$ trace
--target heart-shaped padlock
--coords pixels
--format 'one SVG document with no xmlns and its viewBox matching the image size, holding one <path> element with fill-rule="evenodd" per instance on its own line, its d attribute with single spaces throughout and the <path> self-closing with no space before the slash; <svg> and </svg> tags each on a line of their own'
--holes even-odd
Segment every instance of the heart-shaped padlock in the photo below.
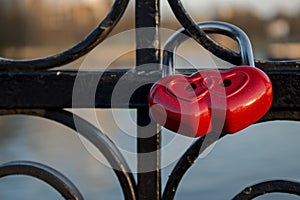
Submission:
<svg viewBox="0 0 300 200">
<path fill-rule="evenodd" d="M 223 125 L 221 131 L 225 133 L 235 133 L 247 127 L 255 122 L 263 116 L 269 109 L 272 103 L 272 85 L 270 80 L 264 72 L 254 66 L 254 59 L 250 41 L 247 36 L 242 30 L 235 26 L 224 22 L 207 22 L 199 24 L 199 26 L 210 33 L 219 33 L 224 34 L 234 39 L 239 43 L 243 66 L 234 67 L 230 69 L 222 71 L 216 70 L 203 70 L 195 73 L 190 76 L 178 75 L 169 75 L 174 70 L 173 65 L 174 61 L 168 62 L 169 58 L 165 59 L 168 68 L 163 68 L 163 76 L 168 75 L 155 83 L 152 87 L 150 91 L 148 100 L 150 108 L 150 114 L 159 124 L 173 131 L 187 136 L 198 137 L 218 128 L 223 121 Z M 181 40 L 173 36 L 169 42 L 170 44 L 174 40 Z"/>
</svg>

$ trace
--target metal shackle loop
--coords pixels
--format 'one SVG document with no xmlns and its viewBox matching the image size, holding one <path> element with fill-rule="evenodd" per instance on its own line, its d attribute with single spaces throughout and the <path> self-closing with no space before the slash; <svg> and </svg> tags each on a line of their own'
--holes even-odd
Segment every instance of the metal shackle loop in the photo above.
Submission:
<svg viewBox="0 0 300 200">
<path fill-rule="evenodd" d="M 224 22 L 216 21 L 210 21 L 208 22 L 204 22 L 198 23 L 199 28 L 203 29 L 207 34 L 221 34 L 229 37 L 238 42 L 242 63 L 240 65 L 255 66 L 254 58 L 251 43 L 246 33 L 238 27 L 232 24 Z M 175 74 L 174 61 L 175 63 L 175 55 L 174 53 L 179 46 L 185 41 L 190 38 L 186 30 L 182 28 L 172 35 L 167 41 L 164 50 L 163 60 L 162 67 L 162 76 L 165 77 L 170 75 Z"/>
</svg>

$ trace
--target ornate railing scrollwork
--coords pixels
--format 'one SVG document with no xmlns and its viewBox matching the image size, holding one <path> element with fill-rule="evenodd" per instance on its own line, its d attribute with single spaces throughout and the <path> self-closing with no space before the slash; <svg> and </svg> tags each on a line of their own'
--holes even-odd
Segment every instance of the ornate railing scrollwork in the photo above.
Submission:
<svg viewBox="0 0 300 200">
<path fill-rule="evenodd" d="M 300 184 L 299 182 L 280 180 L 272 180 L 274 181 L 269 181 L 260 183 L 246 188 L 240 193 L 233 198 L 233 200 L 248 200 L 253 199 L 260 196 L 272 193 L 285 193 L 300 196 Z"/>
<path fill-rule="evenodd" d="M 60 82 L 59 87 L 66 83 L 69 87 L 65 87 L 67 91 L 59 91 L 66 96 L 72 94 L 70 88 L 76 75 L 82 76 L 83 82 L 100 74 L 102 83 L 96 87 L 104 87 L 107 94 L 103 100 L 104 104 L 96 104 L 101 108 L 112 107 L 110 97 L 113 91 L 113 87 L 116 83 L 127 71 L 89 72 L 67 71 L 70 73 L 51 71 L 47 73 L 41 71 L 64 65 L 76 60 L 85 55 L 107 38 L 108 34 L 112 31 L 123 15 L 130 0 L 115 0 L 110 11 L 94 30 L 79 43 L 67 50 L 48 57 L 29 60 L 17 60 L 0 58 L 0 82 L 14 79 L 12 91 L 7 91 L 0 97 L 9 99 L 5 103 L 9 102 L 5 108 L 1 107 L 0 115 L 31 115 L 49 119 L 64 125 L 79 133 L 94 145 L 105 157 L 119 180 L 125 200 L 161 200 L 169 200 L 174 199 L 177 189 L 183 177 L 206 148 L 217 140 L 223 138 L 226 134 L 216 137 L 212 134 L 201 137 L 193 143 L 179 159 L 170 175 L 165 188 L 161 190 L 160 163 L 160 132 L 157 132 L 149 138 L 137 138 L 139 153 L 148 153 L 149 149 L 157 152 L 155 157 L 151 157 L 151 162 L 156 168 L 154 172 L 138 173 L 136 181 L 132 172 L 122 154 L 112 140 L 98 129 L 82 118 L 70 112 L 63 110 L 69 106 L 73 99 L 63 99 L 67 103 L 62 106 L 62 102 L 56 101 L 51 105 L 44 102 L 36 104 L 36 100 L 28 103 L 29 96 L 24 102 L 19 100 L 12 94 L 15 88 L 23 88 L 22 80 L 27 81 L 33 77 L 42 77 L 47 76 L 47 80 L 40 78 L 33 81 L 40 83 L 45 88 L 49 86 L 49 82 L 64 77 L 65 79 Z M 160 56 L 160 37 L 159 33 L 160 19 L 160 0 L 136 0 L 136 9 L 141 9 L 136 12 L 136 28 L 151 26 L 155 27 L 152 37 L 144 38 L 140 34 L 137 39 L 142 45 L 144 40 L 148 40 L 144 43 L 153 45 L 145 51 L 138 49 L 137 54 L 137 68 L 141 65 L 141 73 L 132 73 L 130 77 L 134 78 L 155 79 L 161 71 L 156 69 L 163 56 L 163 64 L 172 64 L 175 49 L 183 42 L 190 37 L 216 56 L 235 65 L 242 63 L 240 54 L 222 46 L 208 36 L 209 33 L 215 32 L 215 30 L 202 30 L 185 9 L 180 0 L 168 0 L 170 7 L 183 28 L 179 31 L 187 37 L 172 38 L 168 41 L 165 52 Z M 270 61 L 255 60 L 256 65 L 269 73 L 273 79 L 275 90 L 281 87 L 282 91 L 275 91 L 274 96 L 275 101 L 271 109 L 259 122 L 279 120 L 291 120 L 300 121 L 300 85 L 299 72 L 300 60 Z M 65 177 L 57 171 L 47 166 L 35 162 L 21 161 L 0 164 L 0 177 L 20 174 L 27 175 L 43 180 L 55 189 L 66 199 L 83 199 L 78 189 Z M 269 193 L 277 192 L 300 195 L 300 183 L 286 180 L 274 180 L 256 184 L 246 188 L 232 199 L 251 199 Z M 149 120 L 147 97 L 135 98 L 129 107 L 138 109 L 138 119 L 139 125 L 147 124 Z M 156 64 L 147 74 L 143 64 Z M 140 88 L 140 94 L 148 94 L 149 86 Z M 153 126 L 145 132 L 157 131 L 157 127 Z M 183 73 L 191 73 L 188 69 L 179 71 Z M 291 93 L 294 97 L 288 96 L 287 92 Z M 123 101 L 119 105 L 125 105 Z M 228 35 L 225 30 L 223 34 Z M 3 87 L 8 86 L 3 83 Z M 40 104 L 45 106 L 40 108 Z M 142 147 L 148 145 L 146 149 Z"/>
<path fill-rule="evenodd" d="M 80 42 L 74 46 L 62 52 L 48 57 L 26 60 L 16 60 L 10 59 L 0 58 L 0 70 L 4 71 L 27 70 L 25 71 L 43 70 L 61 66 L 72 62 L 78 59 L 88 53 L 105 39 L 108 35 L 113 29 L 119 21 L 123 15 L 127 7 L 129 0 L 115 0 L 110 11 L 94 30 L 90 33 Z"/>
<path fill-rule="evenodd" d="M 197 24 L 193 19 L 186 9 L 185 9 L 180 0 L 168 0 L 170 6 L 177 19 L 189 35 L 190 36 L 201 45 L 216 56 L 235 65 L 239 65 L 241 62 L 241 58 L 240 54 L 220 45 L 215 41 L 210 38 Z M 266 68 L 275 69 L 279 67 L 289 66 L 293 65 L 298 67 L 300 64 L 300 59 L 296 60 L 292 60 L 274 61 L 268 61 L 256 60 L 255 62 L 257 66 Z"/>
<path fill-rule="evenodd" d="M 0 165 L 0 178 L 8 176 L 17 175 L 26 175 L 31 176 L 40 180 L 42 180 L 47 183 L 60 193 L 62 197 L 66 199 L 75 200 L 83 200 L 84 198 L 74 184 L 62 174 L 54 169 L 42 164 L 34 162 L 26 161 L 17 161 L 15 162 L 11 162 Z"/>
<path fill-rule="evenodd" d="M 55 121 L 68 127 L 79 133 L 89 141 L 102 153 L 109 163 L 117 176 L 121 186 L 123 190 L 124 197 L 128 200 L 132 200 L 136 199 L 136 183 L 132 173 L 127 163 L 118 149 L 112 141 L 104 134 L 101 131 L 85 120 L 76 115 L 64 110 L 28 110 L 16 109 L 14 110 L 1 110 L 0 115 L 9 115 L 16 114 L 31 115 L 41 117 Z M 38 172 L 41 166 L 36 166 L 34 171 L 29 175 L 34 177 L 41 178 Z M 11 169 L 11 173 L 15 173 L 13 169 L 20 170 L 26 170 L 24 166 L 20 168 L 16 167 Z M 30 165 L 25 165 L 29 168 L 33 166 Z M 16 174 L 21 172 L 15 171 Z M 74 122 L 74 121 L 76 121 L 76 126 Z M 54 175 L 57 173 L 53 173 Z"/>
</svg>

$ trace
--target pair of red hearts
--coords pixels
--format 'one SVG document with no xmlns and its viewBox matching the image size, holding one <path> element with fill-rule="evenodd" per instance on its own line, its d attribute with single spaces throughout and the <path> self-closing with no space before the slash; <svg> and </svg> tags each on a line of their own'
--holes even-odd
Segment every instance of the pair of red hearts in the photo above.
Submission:
<svg viewBox="0 0 300 200">
<path fill-rule="evenodd" d="M 255 67 L 243 66 L 235 67 L 225 71 L 211 70 L 205 70 L 192 74 L 191 76 L 177 75 L 168 76 L 160 80 L 153 85 L 150 91 L 148 99 L 151 117 L 161 125 L 173 131 L 187 136 L 196 137 L 206 134 L 214 130 L 226 133 L 235 133 L 249 126 L 261 118 L 269 109 L 272 103 L 272 85 L 270 80 L 264 72 Z"/>
</svg>

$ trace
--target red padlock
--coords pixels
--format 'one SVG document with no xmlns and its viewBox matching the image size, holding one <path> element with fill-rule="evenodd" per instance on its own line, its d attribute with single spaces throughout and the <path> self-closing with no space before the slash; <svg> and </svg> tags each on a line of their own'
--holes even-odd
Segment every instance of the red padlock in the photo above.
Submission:
<svg viewBox="0 0 300 200">
<path fill-rule="evenodd" d="M 167 76 L 155 83 L 151 89 L 148 98 L 151 116 L 161 125 L 173 131 L 187 136 L 196 137 L 206 134 L 213 130 L 217 131 L 220 123 L 225 124 L 220 131 L 227 133 L 235 133 L 247 127 L 255 122 L 263 116 L 268 110 L 272 103 L 272 85 L 270 80 L 266 74 L 259 69 L 254 67 L 254 60 L 250 41 L 243 31 L 233 25 L 221 22 L 208 22 L 200 24 L 200 28 L 209 29 L 210 32 L 223 33 L 235 39 L 239 42 L 241 54 L 244 66 L 235 67 L 225 71 L 213 70 L 205 70 L 194 73 L 190 76 L 178 75 Z M 165 69 L 164 75 L 173 70 L 172 65 L 170 69 Z"/>
</svg>

